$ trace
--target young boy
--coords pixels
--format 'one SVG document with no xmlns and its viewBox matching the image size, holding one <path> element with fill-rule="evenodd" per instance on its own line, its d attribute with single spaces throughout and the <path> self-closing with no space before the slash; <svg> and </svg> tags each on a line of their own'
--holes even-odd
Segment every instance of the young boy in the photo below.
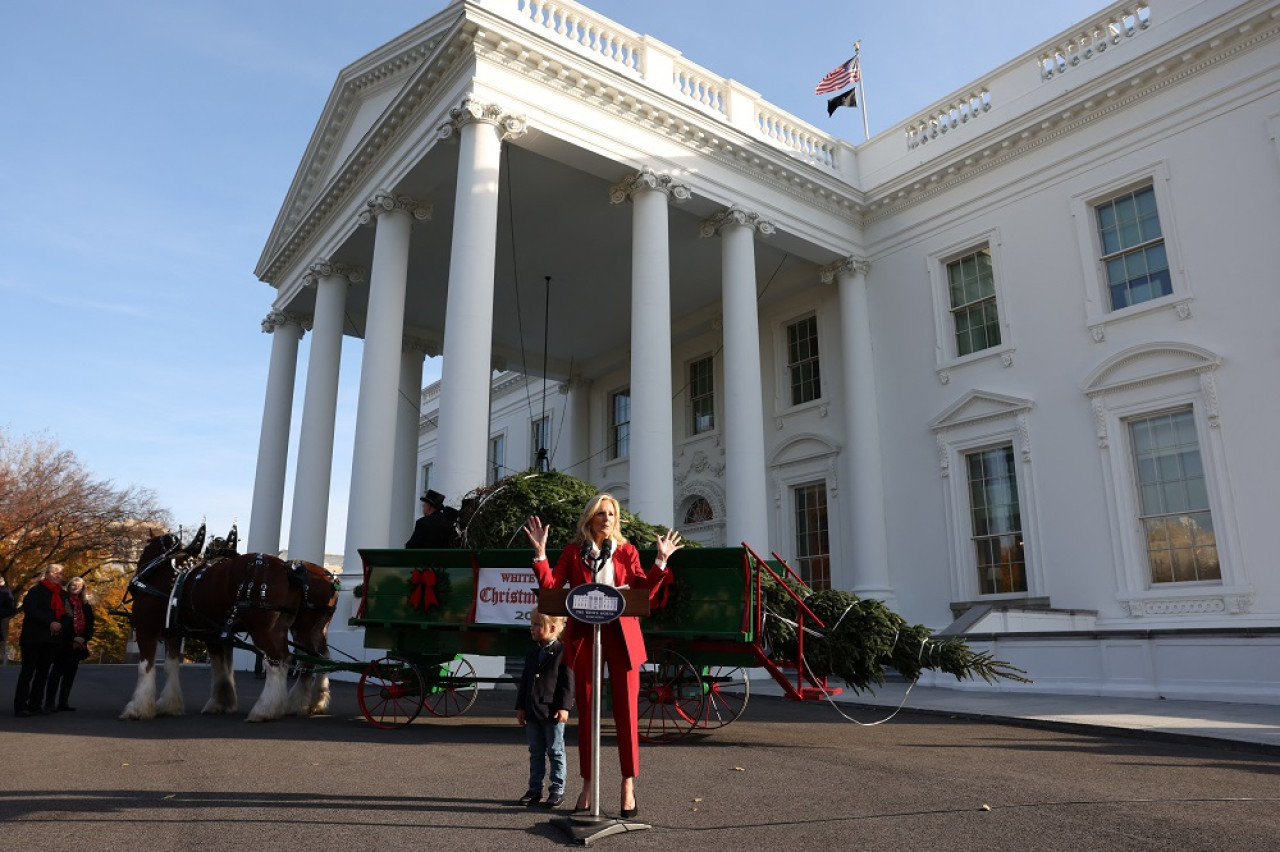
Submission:
<svg viewBox="0 0 1280 852">
<path fill-rule="evenodd" d="M 547 616 L 534 609 L 530 616 L 530 629 L 534 644 L 527 653 L 516 702 L 516 720 L 526 728 L 530 760 L 527 792 L 518 800 L 521 805 L 530 806 L 541 803 L 544 807 L 553 808 L 563 803 L 566 778 L 566 760 L 564 742 L 564 728 L 573 705 L 574 687 L 573 672 L 564 657 L 564 645 L 560 640 L 567 618 Z M 550 783 L 546 801 L 541 800 L 547 760 L 550 764 Z"/>
</svg>

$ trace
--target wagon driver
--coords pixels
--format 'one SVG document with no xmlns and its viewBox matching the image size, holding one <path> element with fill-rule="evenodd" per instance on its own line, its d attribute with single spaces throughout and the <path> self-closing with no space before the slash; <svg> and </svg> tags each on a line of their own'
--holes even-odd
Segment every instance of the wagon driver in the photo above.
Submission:
<svg viewBox="0 0 1280 852">
<path fill-rule="evenodd" d="M 428 548 L 433 549 L 445 549 L 453 546 L 453 526 L 445 506 L 445 496 L 439 492 L 428 489 L 420 498 L 423 514 L 416 522 L 412 535 L 405 545 L 406 549 Z"/>
<path fill-rule="evenodd" d="M 535 516 L 529 518 L 524 529 L 535 551 L 533 566 L 541 588 L 575 587 L 589 582 L 649 589 L 651 600 L 668 577 L 666 562 L 682 546 L 680 533 L 670 529 L 656 540 L 657 557 L 647 572 L 641 569 L 638 551 L 620 533 L 620 504 L 609 494 L 598 494 L 589 500 L 578 523 L 574 541 L 565 547 L 553 568 L 547 560 L 546 547 L 550 528 Z M 633 818 L 639 813 L 633 781 L 639 773 L 638 701 L 640 669 L 647 657 L 638 617 L 623 615 L 601 629 L 602 660 L 608 667 L 622 778 L 620 804 L 622 818 Z M 566 655 L 574 670 L 576 703 L 580 713 L 591 705 L 592 674 L 591 627 L 571 618 L 565 638 Z M 577 810 L 591 809 L 591 730 L 578 720 L 578 751 L 583 787 L 576 804 Z"/>
</svg>

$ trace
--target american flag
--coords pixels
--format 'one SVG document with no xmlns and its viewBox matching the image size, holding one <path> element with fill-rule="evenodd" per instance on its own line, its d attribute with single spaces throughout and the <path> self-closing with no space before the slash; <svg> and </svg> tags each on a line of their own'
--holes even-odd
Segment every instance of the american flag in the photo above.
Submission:
<svg viewBox="0 0 1280 852">
<path fill-rule="evenodd" d="M 815 94 L 825 94 L 842 90 L 859 81 L 860 77 L 858 58 L 856 54 L 851 59 L 837 67 L 825 76 L 816 87 Z"/>
</svg>

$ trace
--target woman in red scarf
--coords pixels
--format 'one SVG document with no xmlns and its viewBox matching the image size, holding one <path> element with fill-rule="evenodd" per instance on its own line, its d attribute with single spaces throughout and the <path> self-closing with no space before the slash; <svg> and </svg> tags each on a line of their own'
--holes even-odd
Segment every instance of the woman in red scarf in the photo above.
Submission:
<svg viewBox="0 0 1280 852">
<path fill-rule="evenodd" d="M 67 584 L 66 608 L 71 624 L 71 630 L 62 632 L 63 640 L 59 645 L 45 692 L 44 713 L 76 710 L 67 703 L 78 668 L 79 662 L 88 657 L 88 644 L 94 634 L 94 613 L 86 595 L 85 583 L 82 577 L 74 577 Z"/>
<path fill-rule="evenodd" d="M 23 625 L 19 640 L 22 659 L 22 663 L 15 694 L 15 714 L 21 718 L 42 713 L 41 703 L 50 669 L 55 659 L 62 632 L 72 629 L 61 586 L 63 566 L 59 564 L 46 566 L 42 579 L 29 590 L 23 601 Z"/>
<path fill-rule="evenodd" d="M 550 529 L 537 517 L 531 517 L 524 528 L 534 550 L 533 566 L 541 588 L 575 587 L 590 582 L 649 589 L 651 600 L 668 576 L 666 565 L 668 558 L 682 546 L 679 533 L 671 529 L 656 541 L 657 557 L 649 571 L 642 571 L 637 550 L 620 533 L 620 506 L 610 494 L 598 494 L 588 502 L 579 521 L 575 540 L 563 549 L 554 567 L 550 566 L 545 552 Z M 638 618 L 624 615 L 605 626 L 601 633 L 602 656 L 608 668 L 622 779 L 620 808 L 623 818 L 633 818 L 638 812 L 633 779 L 639 774 L 638 701 L 640 668 L 647 658 Z M 576 702 L 579 714 L 578 749 L 583 788 L 576 805 L 579 810 L 590 808 L 590 774 L 591 732 L 580 716 L 591 706 L 592 667 L 591 628 L 571 618 L 565 636 L 566 658 L 574 669 Z"/>
</svg>

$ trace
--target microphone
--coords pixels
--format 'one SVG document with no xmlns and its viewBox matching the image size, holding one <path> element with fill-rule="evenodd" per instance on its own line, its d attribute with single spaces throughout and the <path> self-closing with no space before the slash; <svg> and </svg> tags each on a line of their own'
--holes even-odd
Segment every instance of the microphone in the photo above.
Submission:
<svg viewBox="0 0 1280 852">
<path fill-rule="evenodd" d="M 609 560 L 613 549 L 614 542 L 610 539 L 606 539 L 601 546 L 599 559 L 599 563 L 602 568 L 605 562 Z"/>
</svg>

